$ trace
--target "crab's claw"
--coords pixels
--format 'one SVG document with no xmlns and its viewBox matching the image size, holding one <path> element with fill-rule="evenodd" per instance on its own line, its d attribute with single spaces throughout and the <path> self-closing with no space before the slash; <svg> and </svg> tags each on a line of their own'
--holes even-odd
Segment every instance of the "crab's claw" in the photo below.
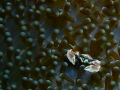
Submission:
<svg viewBox="0 0 120 90">
<path fill-rule="evenodd" d="M 75 55 L 79 54 L 79 52 L 76 52 L 71 49 L 67 51 L 67 57 L 70 62 L 74 65 L 75 65 L 76 59 L 75 60 Z"/>
<path fill-rule="evenodd" d="M 92 64 L 86 67 L 85 68 L 84 70 L 91 72 L 98 72 L 99 71 L 101 66 L 100 67 L 101 62 L 98 60 L 96 60 L 89 63 Z"/>
<path fill-rule="evenodd" d="M 91 72 L 98 72 L 100 68 L 100 66 L 90 65 L 86 67 L 85 68 L 84 70 Z"/>
</svg>

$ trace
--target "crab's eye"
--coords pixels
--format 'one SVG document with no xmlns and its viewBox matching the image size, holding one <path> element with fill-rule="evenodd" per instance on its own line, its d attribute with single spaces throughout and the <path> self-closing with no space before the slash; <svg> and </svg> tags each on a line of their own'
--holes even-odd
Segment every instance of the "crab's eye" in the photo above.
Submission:
<svg viewBox="0 0 120 90">
<path fill-rule="evenodd" d="M 84 63 L 88 63 L 88 62 L 87 58 L 85 61 L 84 59 Z"/>
</svg>

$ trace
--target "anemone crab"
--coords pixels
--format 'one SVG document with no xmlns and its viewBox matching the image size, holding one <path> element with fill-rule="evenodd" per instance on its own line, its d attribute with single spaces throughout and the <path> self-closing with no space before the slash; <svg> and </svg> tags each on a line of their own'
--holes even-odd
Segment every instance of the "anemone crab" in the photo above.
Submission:
<svg viewBox="0 0 120 90">
<path fill-rule="evenodd" d="M 67 57 L 70 62 L 74 65 L 75 65 L 76 61 L 76 55 L 79 59 L 79 61 L 80 59 L 83 64 L 86 63 L 90 65 L 86 66 L 84 70 L 91 72 L 98 72 L 99 71 L 101 66 L 100 67 L 101 61 L 97 60 L 98 59 L 94 59 L 88 54 L 80 54 L 80 52 L 78 51 L 76 51 L 72 49 L 71 49 L 67 51 Z"/>
</svg>

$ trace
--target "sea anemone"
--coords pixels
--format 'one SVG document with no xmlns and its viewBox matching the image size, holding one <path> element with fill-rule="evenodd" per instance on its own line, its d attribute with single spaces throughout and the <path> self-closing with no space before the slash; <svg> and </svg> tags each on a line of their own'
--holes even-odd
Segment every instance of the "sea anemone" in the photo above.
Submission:
<svg viewBox="0 0 120 90">
<path fill-rule="evenodd" d="M 0 90 L 120 90 L 120 81 L 119 74 L 120 68 L 120 56 L 119 27 L 120 5 L 120 0 L 0 0 Z M 82 58 L 78 55 L 88 56 L 86 61 L 86 57 Z M 94 67 L 96 70 L 92 71 Z"/>
</svg>

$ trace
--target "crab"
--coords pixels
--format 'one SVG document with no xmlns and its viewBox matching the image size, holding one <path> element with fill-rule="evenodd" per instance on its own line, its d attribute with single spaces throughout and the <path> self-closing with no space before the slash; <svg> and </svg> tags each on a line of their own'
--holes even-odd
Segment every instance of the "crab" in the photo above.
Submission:
<svg viewBox="0 0 120 90">
<path fill-rule="evenodd" d="M 101 66 L 100 67 L 101 61 L 97 60 L 98 59 L 94 59 L 88 54 L 80 54 L 80 52 L 78 51 L 76 51 L 72 49 L 71 49 L 67 51 L 67 57 L 70 62 L 74 65 L 75 65 L 76 61 L 76 56 L 80 61 L 81 59 L 81 61 L 84 65 L 86 63 L 90 65 L 86 66 L 84 70 L 91 72 L 98 72 L 99 71 Z"/>
</svg>

